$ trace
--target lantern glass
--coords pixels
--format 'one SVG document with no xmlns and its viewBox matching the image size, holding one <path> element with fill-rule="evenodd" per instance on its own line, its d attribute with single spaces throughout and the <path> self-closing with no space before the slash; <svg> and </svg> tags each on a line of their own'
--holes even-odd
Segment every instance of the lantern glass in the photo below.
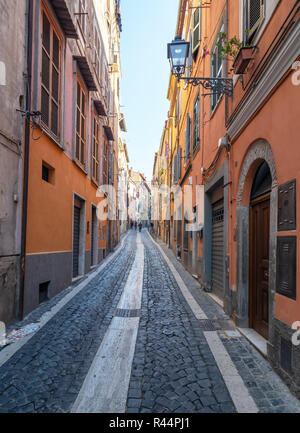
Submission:
<svg viewBox="0 0 300 433">
<path fill-rule="evenodd" d="M 173 72 L 174 74 L 174 70 L 184 70 L 186 64 L 187 56 L 188 58 L 189 43 L 188 43 L 181 39 L 176 38 L 172 43 L 168 44 L 168 56 L 170 60 L 171 66 Z"/>
</svg>

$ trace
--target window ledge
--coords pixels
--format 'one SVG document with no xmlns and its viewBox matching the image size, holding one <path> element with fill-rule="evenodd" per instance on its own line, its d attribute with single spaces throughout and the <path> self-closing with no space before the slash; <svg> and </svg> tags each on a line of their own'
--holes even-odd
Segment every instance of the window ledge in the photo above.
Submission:
<svg viewBox="0 0 300 433">
<path fill-rule="evenodd" d="M 53 141 L 60 149 L 64 151 L 65 149 L 65 148 L 57 136 L 56 136 L 49 130 L 47 126 L 43 126 L 45 125 L 43 123 L 39 123 L 33 122 L 34 125 L 42 131 L 43 135 L 45 135 Z"/>
<path fill-rule="evenodd" d="M 73 161 L 76 166 L 86 175 L 88 175 L 88 173 L 86 169 L 78 162 L 76 158 L 74 158 Z"/>
<path fill-rule="evenodd" d="M 95 185 L 94 186 L 98 187 L 96 188 L 98 189 L 100 185 L 99 182 L 97 182 L 92 176 L 91 181 L 91 183 Z"/>
</svg>

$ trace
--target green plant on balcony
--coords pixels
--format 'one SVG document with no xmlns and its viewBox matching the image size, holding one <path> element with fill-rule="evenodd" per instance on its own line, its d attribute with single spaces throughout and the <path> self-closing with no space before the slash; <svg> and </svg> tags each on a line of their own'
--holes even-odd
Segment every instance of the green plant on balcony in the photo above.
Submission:
<svg viewBox="0 0 300 433">
<path fill-rule="evenodd" d="M 244 44 L 238 39 L 236 35 L 229 39 L 227 37 L 227 32 L 220 32 L 219 37 L 214 49 L 210 54 L 214 55 L 218 54 L 218 57 L 222 59 L 228 58 L 233 61 L 233 69 L 236 74 L 244 74 L 250 61 L 254 58 L 255 47 L 248 44 L 249 43 Z M 245 33 L 248 33 L 248 30 L 245 30 Z"/>
</svg>

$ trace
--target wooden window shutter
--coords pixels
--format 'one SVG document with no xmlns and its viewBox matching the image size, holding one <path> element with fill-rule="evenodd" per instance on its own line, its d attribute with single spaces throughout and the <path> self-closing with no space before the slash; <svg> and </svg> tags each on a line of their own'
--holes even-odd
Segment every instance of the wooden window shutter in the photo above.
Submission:
<svg viewBox="0 0 300 433">
<path fill-rule="evenodd" d="M 174 183 L 176 184 L 178 180 L 178 166 L 177 162 L 178 158 L 177 152 L 174 157 L 173 163 L 174 171 Z"/>
<path fill-rule="evenodd" d="M 184 160 L 184 164 L 186 165 L 188 158 L 188 151 L 189 147 L 188 136 L 188 119 L 189 115 L 187 114 L 186 130 L 185 135 L 185 145 Z"/>
<path fill-rule="evenodd" d="M 187 114 L 187 139 L 188 143 L 187 152 L 188 157 L 190 156 L 191 152 L 191 119 L 189 114 Z"/>
<path fill-rule="evenodd" d="M 181 162 L 182 150 L 183 149 L 179 148 L 178 153 L 178 162 L 177 160 L 178 166 L 178 178 L 177 180 L 178 182 L 181 177 Z"/>
<path fill-rule="evenodd" d="M 187 67 L 186 76 L 189 77 L 191 76 L 191 72 L 193 63 L 192 54 L 192 33 L 190 30 L 189 35 L 189 39 L 190 43 L 189 46 L 189 51 L 188 62 Z"/>
<path fill-rule="evenodd" d="M 248 38 L 250 38 L 255 32 L 260 25 L 264 17 L 264 0 L 248 0 Z"/>
<path fill-rule="evenodd" d="M 199 7 L 195 9 L 193 13 L 192 22 L 192 54 L 194 55 L 198 49 L 200 45 L 201 39 L 201 15 L 202 15 L 200 6 L 202 2 L 199 2 Z"/>
</svg>

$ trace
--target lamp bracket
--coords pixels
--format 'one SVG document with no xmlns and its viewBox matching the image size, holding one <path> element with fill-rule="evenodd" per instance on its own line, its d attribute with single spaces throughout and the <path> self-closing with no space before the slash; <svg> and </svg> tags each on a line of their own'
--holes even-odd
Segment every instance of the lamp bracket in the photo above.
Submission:
<svg viewBox="0 0 300 433">
<path fill-rule="evenodd" d="M 182 71 L 182 67 L 175 67 L 173 72 L 176 77 L 178 81 L 183 80 L 189 84 L 195 87 L 201 85 L 204 89 L 208 90 L 212 90 L 213 93 L 224 94 L 230 97 L 233 97 L 233 78 L 201 77 L 184 77 Z"/>
</svg>

